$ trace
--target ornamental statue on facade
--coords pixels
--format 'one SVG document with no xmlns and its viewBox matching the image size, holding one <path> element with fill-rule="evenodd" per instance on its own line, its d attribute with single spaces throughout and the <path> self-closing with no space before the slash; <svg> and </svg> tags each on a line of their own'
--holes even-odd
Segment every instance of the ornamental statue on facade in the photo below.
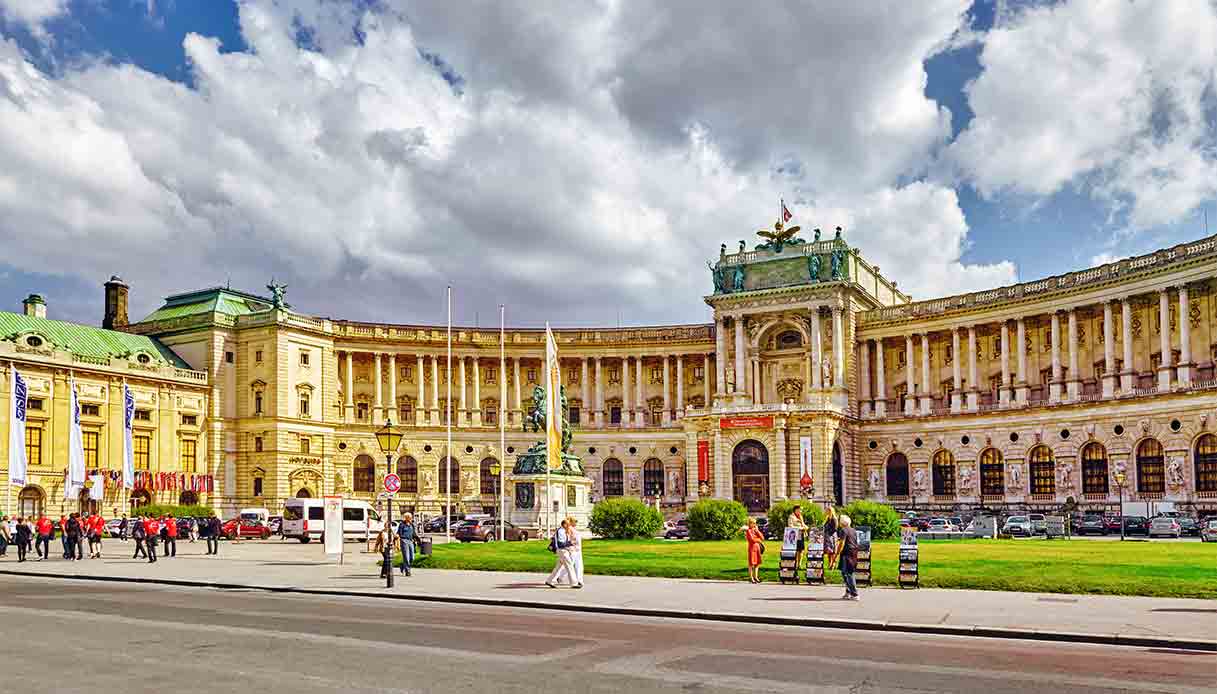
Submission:
<svg viewBox="0 0 1217 694">
<path fill-rule="evenodd" d="M 913 478 L 913 488 L 914 492 L 924 494 L 927 489 L 927 484 L 926 473 L 924 469 L 919 467 L 915 472 Z"/>
<path fill-rule="evenodd" d="M 716 267 L 707 261 L 707 267 L 711 270 L 713 285 L 713 292 L 717 294 L 726 292 L 726 281 L 725 270 L 720 267 Z"/>
<path fill-rule="evenodd" d="M 869 474 L 868 485 L 872 494 L 878 495 L 881 488 L 881 476 L 879 470 L 876 468 L 872 468 Z"/>
<path fill-rule="evenodd" d="M 1171 459 L 1166 468 L 1166 474 L 1167 482 L 1172 490 L 1178 490 L 1184 486 L 1183 459 L 1177 456 Z"/>
<path fill-rule="evenodd" d="M 278 284 L 273 280 L 265 287 L 271 292 L 272 298 L 272 306 L 277 309 L 285 309 L 290 307 L 285 301 L 285 296 L 288 286 L 285 284 Z"/>
<path fill-rule="evenodd" d="M 581 460 L 571 452 L 573 435 L 568 416 L 568 402 L 564 386 L 559 391 L 561 419 L 561 456 L 563 462 L 561 468 L 549 471 L 555 474 L 574 475 L 582 476 L 584 472 Z M 547 464 L 547 445 L 545 441 L 540 441 L 529 448 L 527 452 L 519 456 L 513 470 L 514 475 L 546 474 Z M 532 404 L 523 421 L 523 431 L 537 433 L 545 431 L 547 427 L 546 414 L 546 391 L 540 386 L 535 386 L 532 395 Z"/>
<path fill-rule="evenodd" d="M 743 265 L 736 265 L 734 269 L 732 284 L 732 292 L 739 292 L 744 291 L 745 271 Z"/>
<path fill-rule="evenodd" d="M 844 265 L 845 250 L 841 249 L 837 249 L 832 252 L 830 257 L 831 269 L 831 279 L 835 281 L 843 280 L 846 276 Z"/>
<path fill-rule="evenodd" d="M 815 283 L 820 281 L 820 270 L 822 261 L 820 256 L 817 254 L 812 254 L 807 257 L 807 263 L 809 279 L 810 282 Z"/>
<path fill-rule="evenodd" d="M 785 229 L 780 219 L 774 223 L 774 231 L 761 230 L 756 233 L 767 241 L 757 246 L 757 250 L 767 250 L 780 254 L 786 245 L 801 245 L 806 242 L 796 236 L 801 227 L 797 225 Z"/>
</svg>

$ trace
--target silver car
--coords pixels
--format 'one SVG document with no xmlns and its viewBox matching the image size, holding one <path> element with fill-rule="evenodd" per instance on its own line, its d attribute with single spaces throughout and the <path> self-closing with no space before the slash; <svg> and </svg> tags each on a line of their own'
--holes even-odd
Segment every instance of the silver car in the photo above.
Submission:
<svg viewBox="0 0 1217 694">
<path fill-rule="evenodd" d="M 1167 516 L 1159 516 L 1152 519 L 1149 525 L 1149 537 L 1164 536 L 1178 538 L 1182 536 L 1182 528 L 1177 519 Z"/>
<path fill-rule="evenodd" d="M 1029 537 L 1034 535 L 1034 529 L 1031 520 L 1026 516 L 1011 516 L 1007 518 L 1002 530 L 1003 534 L 1014 536 L 1025 536 Z"/>
</svg>

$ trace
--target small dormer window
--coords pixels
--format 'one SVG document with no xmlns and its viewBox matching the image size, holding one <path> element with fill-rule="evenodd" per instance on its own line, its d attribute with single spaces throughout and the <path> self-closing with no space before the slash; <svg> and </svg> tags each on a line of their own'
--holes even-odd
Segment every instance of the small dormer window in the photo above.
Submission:
<svg viewBox="0 0 1217 694">
<path fill-rule="evenodd" d="M 146 365 L 151 362 L 151 357 L 147 354 L 140 353 L 142 354 L 137 355 L 136 359 L 138 363 Z"/>
<path fill-rule="evenodd" d="M 35 335 L 29 335 L 25 340 L 26 345 L 33 348 L 38 348 L 43 346 L 44 342 L 42 338 Z"/>
</svg>

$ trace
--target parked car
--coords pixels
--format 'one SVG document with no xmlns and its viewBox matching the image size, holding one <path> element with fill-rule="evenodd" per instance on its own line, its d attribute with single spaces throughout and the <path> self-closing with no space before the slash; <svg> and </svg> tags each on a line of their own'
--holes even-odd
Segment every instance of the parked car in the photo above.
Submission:
<svg viewBox="0 0 1217 694">
<path fill-rule="evenodd" d="M 270 528 L 257 521 L 243 518 L 234 518 L 224 523 L 221 527 L 221 535 L 226 539 L 232 540 L 238 537 L 243 538 L 253 538 L 266 539 L 270 537 Z"/>
<path fill-rule="evenodd" d="M 927 517 L 911 517 L 908 519 L 911 526 L 916 528 L 919 531 L 924 531 L 929 530 L 931 519 Z"/>
<path fill-rule="evenodd" d="M 1032 525 L 1033 530 L 1033 534 L 1040 534 L 1047 535 L 1046 517 L 1042 514 L 1034 513 L 1036 514 L 1029 514 L 1028 518 Z"/>
<path fill-rule="evenodd" d="M 674 527 L 666 532 L 664 536 L 665 539 L 687 539 L 689 536 L 689 523 L 687 519 L 681 519 L 676 522 Z"/>
<path fill-rule="evenodd" d="M 954 532 L 958 531 L 958 527 L 952 524 L 948 519 L 940 518 L 934 518 L 929 521 L 928 531 L 933 532 Z"/>
<path fill-rule="evenodd" d="M 1034 531 L 1032 523 L 1028 516 L 1011 516 L 1007 518 L 1002 530 L 1003 534 L 1014 536 L 1022 536 L 1029 537 L 1033 535 Z"/>
<path fill-rule="evenodd" d="M 1175 518 L 1180 523 L 1182 535 L 1187 536 L 1198 536 L 1202 527 L 1199 521 L 1193 517 L 1185 515 Z"/>
<path fill-rule="evenodd" d="M 451 514 L 447 517 L 443 516 L 438 516 L 427 521 L 422 528 L 424 532 L 438 533 L 445 532 L 450 519 L 455 527 L 455 523 L 463 519 L 463 515 L 459 514 Z"/>
<path fill-rule="evenodd" d="M 1117 515 L 1106 515 L 1104 518 L 1105 527 L 1108 534 L 1116 533 L 1117 535 L 1121 530 L 1121 518 Z"/>
<path fill-rule="evenodd" d="M 1201 530 L 1200 535 L 1202 542 L 1217 542 L 1217 518 L 1209 519 Z"/>
<path fill-rule="evenodd" d="M 454 527 L 453 537 L 462 542 L 490 542 L 499 539 L 499 522 L 493 518 L 479 518 L 477 519 L 469 519 Z M 513 525 L 509 522 L 504 521 L 503 536 L 507 541 L 518 541 L 527 540 L 529 536 L 528 531 Z"/>
<path fill-rule="evenodd" d="M 1150 521 L 1147 533 L 1150 537 L 1163 536 L 1178 538 L 1182 536 L 1182 529 L 1178 520 L 1168 516 L 1159 516 L 1154 518 Z"/>
<path fill-rule="evenodd" d="M 1148 519 L 1142 516 L 1124 516 L 1124 534 L 1129 535 L 1134 534 L 1149 535 L 1149 523 Z"/>
<path fill-rule="evenodd" d="M 960 516 L 958 516 L 947 518 L 953 526 L 954 525 L 956 529 L 964 528 L 966 524 L 964 518 Z"/>
<path fill-rule="evenodd" d="M 1104 516 L 1098 514 L 1084 515 L 1076 526 L 1076 533 L 1079 535 L 1086 535 L 1090 534 L 1099 535 L 1104 535 L 1108 534 L 1108 529 L 1107 522 Z"/>
</svg>

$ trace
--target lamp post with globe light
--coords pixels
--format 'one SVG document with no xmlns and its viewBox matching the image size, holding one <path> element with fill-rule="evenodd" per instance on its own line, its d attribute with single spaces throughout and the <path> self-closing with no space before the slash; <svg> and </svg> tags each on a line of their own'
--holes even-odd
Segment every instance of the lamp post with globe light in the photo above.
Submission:
<svg viewBox="0 0 1217 694">
<path fill-rule="evenodd" d="M 392 456 L 399 446 L 403 434 L 394 430 L 390 416 L 382 428 L 376 432 L 376 438 L 380 448 L 386 457 L 386 476 L 393 472 L 392 465 Z M 393 588 L 394 583 L 391 563 L 392 553 L 392 508 L 393 498 L 390 493 L 387 498 L 387 514 L 385 538 L 383 554 L 383 569 L 386 580 L 386 587 Z"/>
<path fill-rule="evenodd" d="M 1126 482 L 1126 477 L 1123 470 L 1117 470 L 1114 475 L 1115 482 L 1119 493 L 1119 514 L 1121 530 L 1121 541 L 1125 541 L 1125 522 L 1123 508 L 1123 492 Z"/>
</svg>

